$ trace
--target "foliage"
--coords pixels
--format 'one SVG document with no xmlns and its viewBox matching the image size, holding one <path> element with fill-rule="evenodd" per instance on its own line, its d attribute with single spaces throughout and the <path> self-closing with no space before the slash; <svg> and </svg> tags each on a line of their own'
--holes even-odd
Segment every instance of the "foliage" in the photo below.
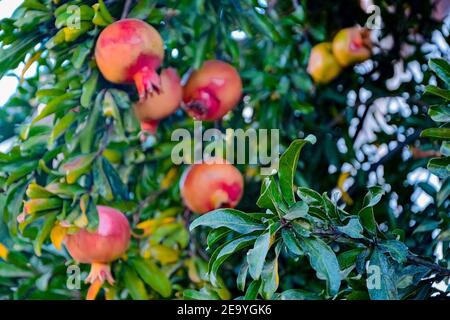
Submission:
<svg viewBox="0 0 450 320">
<path fill-rule="evenodd" d="M 347 70 L 328 86 L 315 86 L 305 71 L 312 45 L 332 38 L 341 28 L 365 23 L 369 15 L 362 11 L 357 1 L 237 1 L 143 0 L 127 1 L 105 0 L 25 0 L 10 18 L 0 20 L 0 78 L 20 66 L 24 71 L 36 65 L 36 75 L 23 78 L 14 96 L 0 111 L 1 139 L 13 137 L 13 146 L 0 156 L 0 299 L 78 299 L 85 296 L 85 284 L 80 291 L 67 288 L 67 269 L 73 262 L 61 244 L 64 234 L 85 226 L 94 229 L 98 221 L 95 204 L 106 204 L 125 212 L 133 227 L 133 240 L 126 257 L 112 264 L 116 284 L 104 293 L 108 299 L 151 299 L 172 298 L 203 299 L 256 298 L 303 299 L 342 298 L 350 299 L 423 298 L 446 295 L 431 285 L 444 278 L 449 258 L 449 177 L 443 182 L 440 192 L 429 181 L 411 182 L 407 179 L 414 170 L 425 167 L 428 159 L 418 155 L 438 148 L 432 137 L 448 138 L 447 125 L 418 134 L 434 124 L 425 114 L 428 105 L 433 120 L 448 122 L 448 91 L 441 88 L 441 81 L 448 85 L 448 68 L 442 60 L 432 60 L 430 67 L 442 80 L 437 80 L 425 66 L 430 56 L 448 59 L 448 52 L 432 41 L 433 32 L 446 32 L 442 25 L 431 18 L 432 5 L 427 1 L 378 2 L 384 24 L 377 37 L 382 40 L 391 39 L 391 46 L 383 47 L 380 41 L 371 60 Z M 102 28 L 123 16 L 141 19 L 156 27 L 165 41 L 166 56 L 163 67 L 174 66 L 182 76 L 201 66 L 204 60 L 215 58 L 231 62 L 239 71 L 244 83 L 244 101 L 220 123 L 203 125 L 222 128 L 280 128 L 280 142 L 283 153 L 278 176 L 260 177 L 254 164 L 238 166 L 246 177 L 245 194 L 237 210 L 217 210 L 194 220 L 180 199 L 179 180 L 186 166 L 174 166 L 169 155 L 174 145 L 170 136 L 174 128 L 193 129 L 193 121 L 181 110 L 161 123 L 155 136 L 143 134 L 131 108 L 138 95 L 132 86 L 111 84 L 100 76 L 92 54 L 96 39 Z M 365 262 L 380 267 L 384 276 L 381 289 L 367 291 Z M 69 25 L 72 4 L 80 7 L 81 29 L 73 29 Z M 421 75 L 403 79 L 397 70 L 422 69 Z M 415 200 L 417 193 L 428 194 L 431 202 L 420 208 Z M 421 87 L 438 81 L 439 87 L 426 87 L 430 95 L 421 98 Z M 432 160 L 430 170 L 437 164 L 442 169 L 447 158 Z M 238 270 L 235 266 L 242 260 L 237 250 L 249 252 Z M 448 142 L 443 142 L 440 152 L 448 157 Z M 60 231 L 61 221 L 71 226 L 70 230 Z M 201 224 L 215 228 L 208 235 Z M 211 255 L 203 250 L 202 242 L 212 249 Z M 87 266 L 81 264 L 82 278 L 86 276 Z M 390 102 L 396 102 L 396 111 L 391 111 Z"/>
<path fill-rule="evenodd" d="M 278 176 L 267 177 L 264 181 L 260 196 L 257 202 L 260 209 L 267 211 L 258 213 L 246 213 L 233 209 L 218 209 L 196 219 L 190 226 L 191 230 L 201 226 L 207 226 L 212 228 L 207 238 L 208 247 L 212 252 L 208 267 L 209 278 L 212 284 L 220 287 L 221 283 L 216 280 L 220 266 L 230 257 L 239 251 L 246 250 L 235 284 L 244 294 L 239 298 L 252 299 L 259 297 L 266 299 L 317 299 L 321 298 L 390 300 L 405 299 L 422 295 L 446 295 L 432 286 L 433 282 L 441 281 L 450 275 L 450 270 L 431 264 L 411 253 L 396 230 L 382 232 L 374 217 L 374 207 L 381 201 L 384 191 L 381 187 L 375 186 L 370 188 L 363 201 L 363 207 L 354 215 L 339 207 L 336 202 L 325 193 L 321 195 L 312 189 L 294 186 L 292 178 L 297 156 L 306 140 L 295 140 L 281 158 Z M 284 283 L 280 282 L 279 269 L 286 263 L 292 262 L 298 268 L 306 263 L 306 259 L 315 271 L 317 280 L 308 280 L 317 283 L 307 285 L 314 290 L 303 290 L 291 289 Z M 290 193 L 281 190 L 295 190 L 301 201 L 293 201 Z M 324 287 L 319 280 L 326 281 Z M 252 282 L 246 284 L 248 277 Z"/>
</svg>

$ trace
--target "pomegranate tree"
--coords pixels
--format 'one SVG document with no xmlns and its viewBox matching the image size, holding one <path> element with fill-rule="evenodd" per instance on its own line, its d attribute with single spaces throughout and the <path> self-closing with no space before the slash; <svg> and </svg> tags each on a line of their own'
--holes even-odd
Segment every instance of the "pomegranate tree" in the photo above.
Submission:
<svg viewBox="0 0 450 320">
<path fill-rule="evenodd" d="M 196 213 L 202 214 L 215 209 L 223 207 L 232 208 L 236 207 L 242 196 L 243 192 L 243 177 L 239 170 L 227 162 L 221 159 L 216 159 L 207 163 L 195 164 L 190 167 L 184 174 L 180 184 L 181 194 L 185 204 L 191 210 Z"/>
<path fill-rule="evenodd" d="M 224 62 L 217 60 L 210 60 L 205 62 L 199 70 L 193 72 L 184 88 L 183 95 L 183 100 L 187 113 L 196 119 L 212 121 L 222 118 L 228 112 L 236 107 L 242 95 L 242 82 L 238 73 L 234 67 Z"/>
<path fill-rule="evenodd" d="M 161 93 L 158 95 L 147 96 L 145 100 L 136 103 L 134 108 L 136 115 L 140 121 L 142 129 L 154 133 L 160 120 L 167 117 L 176 111 L 176 110 L 180 105 L 182 98 L 182 87 L 180 83 L 180 79 L 176 70 L 172 68 L 168 68 L 161 72 Z"/>
<path fill-rule="evenodd" d="M 97 294 L 105 280 L 112 285 L 114 282 L 110 269 L 109 263 L 121 257 L 126 251 L 129 245 L 131 232 L 129 223 L 125 215 L 116 209 L 104 206 L 97 206 L 99 221 L 98 229 L 93 233 L 85 229 L 80 230 L 74 234 L 70 234 L 66 236 L 65 241 L 66 247 L 73 259 L 80 263 L 86 263 L 91 264 L 91 269 L 86 282 L 91 284 L 86 299 L 91 300 L 95 299 Z"/>
<path fill-rule="evenodd" d="M 163 41 L 157 30 L 143 21 L 135 19 L 124 19 L 113 23 L 106 27 L 101 33 L 97 41 L 95 51 L 95 56 L 98 67 L 105 78 L 111 82 L 121 84 L 134 82 L 136 86 L 141 100 L 145 99 L 148 93 L 152 94 L 154 92 L 159 93 L 161 86 L 161 82 L 157 70 L 163 61 L 164 55 Z"/>
</svg>

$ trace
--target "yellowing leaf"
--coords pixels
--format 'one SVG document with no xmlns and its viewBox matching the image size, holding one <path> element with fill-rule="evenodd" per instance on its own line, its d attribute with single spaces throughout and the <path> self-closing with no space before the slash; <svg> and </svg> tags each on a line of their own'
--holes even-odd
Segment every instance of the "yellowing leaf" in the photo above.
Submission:
<svg viewBox="0 0 450 320">
<path fill-rule="evenodd" d="M 40 58 L 42 54 L 42 51 L 38 51 L 28 60 L 23 69 L 21 73 L 20 80 L 20 84 L 22 84 L 23 83 L 25 74 L 29 68 L 30 68 L 32 64 Z"/>
<path fill-rule="evenodd" d="M 143 230 L 143 236 L 147 236 L 153 233 L 157 228 L 157 227 L 171 223 L 175 221 L 175 217 L 165 217 L 167 218 L 162 218 L 150 219 L 139 223 L 136 227 L 138 229 Z"/>
<path fill-rule="evenodd" d="M 86 215 L 87 214 L 82 213 L 74 222 L 75 226 L 76 226 L 80 228 L 85 228 L 88 224 L 88 219 Z"/>
<path fill-rule="evenodd" d="M 160 188 L 163 189 L 167 189 L 171 186 L 172 186 L 177 176 L 178 171 L 177 168 L 173 167 L 172 167 L 162 180 L 160 184 Z"/>
<path fill-rule="evenodd" d="M 337 186 L 337 188 L 341 191 L 342 195 L 342 198 L 346 204 L 351 205 L 353 204 L 353 200 L 350 196 L 345 190 L 344 188 L 344 184 L 347 179 L 350 175 L 350 173 L 348 172 L 342 172 L 338 179 Z"/>
<path fill-rule="evenodd" d="M 67 228 L 64 227 L 58 224 L 56 225 L 55 225 L 51 231 L 50 236 L 51 241 L 57 250 L 61 250 L 62 248 L 62 243 L 67 233 Z"/>
<path fill-rule="evenodd" d="M 169 264 L 178 261 L 179 257 L 179 253 L 177 250 L 161 245 L 154 245 L 150 247 L 151 255 L 162 264 Z"/>
<path fill-rule="evenodd" d="M 6 261 L 9 253 L 9 251 L 1 242 L 0 245 L 0 258 L 1 258 Z"/>
</svg>

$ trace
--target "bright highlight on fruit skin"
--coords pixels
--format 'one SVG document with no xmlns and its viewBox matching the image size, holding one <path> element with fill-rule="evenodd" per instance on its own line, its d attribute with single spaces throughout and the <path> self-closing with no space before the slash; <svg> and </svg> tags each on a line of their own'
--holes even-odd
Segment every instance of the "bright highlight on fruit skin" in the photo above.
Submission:
<svg viewBox="0 0 450 320">
<path fill-rule="evenodd" d="M 362 62 L 370 58 L 372 45 L 370 38 L 370 32 L 368 29 L 357 27 L 353 27 L 340 30 L 333 39 L 332 50 L 335 57 L 341 66 L 346 67 L 356 63 Z"/>
<path fill-rule="evenodd" d="M 224 62 L 217 60 L 210 60 L 205 62 L 199 70 L 193 72 L 184 88 L 183 95 L 184 106 L 187 113 L 194 118 L 198 120 L 214 121 L 222 118 L 228 112 L 236 107 L 240 100 L 242 95 L 242 81 L 238 73 L 234 67 Z"/>
<path fill-rule="evenodd" d="M 181 85 L 179 76 L 176 70 L 172 68 L 162 70 L 161 75 L 161 90 L 160 94 L 156 95 L 147 96 L 146 99 L 135 104 L 134 108 L 136 116 L 140 120 L 142 129 L 150 132 L 151 133 L 155 133 L 159 121 L 171 115 L 177 110 L 181 103 L 183 90 Z"/>
<path fill-rule="evenodd" d="M 308 65 L 307 71 L 311 76 L 316 84 L 326 84 L 330 82 L 336 78 L 340 73 L 342 69 L 335 57 L 333 56 L 331 43 L 325 42 L 316 45 L 312 48 Z"/>
<path fill-rule="evenodd" d="M 99 224 L 97 230 L 93 233 L 83 228 L 74 234 L 70 234 L 66 236 L 65 243 L 67 249 L 74 260 L 80 263 L 86 263 L 91 264 L 91 270 L 86 282 L 91 284 L 87 296 L 86 300 L 94 300 L 97 294 L 105 280 L 112 286 L 114 282 L 110 268 L 109 263 L 123 256 L 129 246 L 131 232 L 129 223 L 125 215 L 116 209 L 104 206 L 97 206 L 99 218 Z"/>
<path fill-rule="evenodd" d="M 124 19 L 113 23 L 108 26 L 101 32 L 96 44 L 95 53 L 96 62 L 103 76 L 109 81 L 119 84 L 130 83 L 134 82 L 137 88 L 140 100 L 143 101 L 147 96 L 160 93 L 161 87 L 161 79 L 157 72 L 164 58 L 164 52 L 163 41 L 157 30 L 143 21 L 135 19 Z"/>
<path fill-rule="evenodd" d="M 181 194 L 185 204 L 192 211 L 196 213 L 203 214 L 219 208 L 233 208 L 237 206 L 243 194 L 244 180 L 242 175 L 239 170 L 232 165 L 221 159 L 215 159 L 214 162 L 191 165 L 184 174 L 180 183 Z"/>
</svg>

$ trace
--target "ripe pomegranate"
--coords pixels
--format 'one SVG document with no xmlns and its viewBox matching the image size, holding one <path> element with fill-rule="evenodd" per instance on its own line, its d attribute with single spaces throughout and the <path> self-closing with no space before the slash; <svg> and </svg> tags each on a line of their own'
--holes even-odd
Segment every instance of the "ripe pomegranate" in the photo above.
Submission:
<svg viewBox="0 0 450 320">
<path fill-rule="evenodd" d="M 156 129 L 157 125 L 160 120 L 167 117 L 176 111 L 176 110 L 180 105 L 182 98 L 182 87 L 180 83 L 180 79 L 176 70 L 172 68 L 168 68 L 161 72 L 161 93 L 158 95 L 149 96 L 143 101 L 136 103 L 134 109 L 137 117 L 141 122 L 141 126 L 143 130 L 149 131 L 153 134 Z"/>
<path fill-rule="evenodd" d="M 370 38 L 370 32 L 367 28 L 354 27 L 350 28 L 346 28 L 339 31 L 333 39 L 332 48 L 333 53 L 339 63 L 344 67 L 367 60 L 371 55 L 372 44 Z"/>
<path fill-rule="evenodd" d="M 183 175 L 180 183 L 181 195 L 187 207 L 194 212 L 201 214 L 208 212 L 221 207 L 233 208 L 237 205 L 241 198 L 243 193 L 243 177 L 239 170 L 227 162 L 221 159 L 217 159 L 212 162 L 197 164 L 192 165 Z"/>
<path fill-rule="evenodd" d="M 236 107 L 242 95 L 242 82 L 238 73 L 234 67 L 224 62 L 216 60 L 210 60 L 205 62 L 199 70 L 193 72 L 184 88 L 183 95 L 183 100 L 187 113 L 198 120 L 205 120 L 212 121 L 222 118 L 227 112 Z"/>
<path fill-rule="evenodd" d="M 130 226 L 128 221 L 124 214 L 117 210 L 106 206 L 97 206 L 99 218 L 99 224 L 96 232 L 90 232 L 85 229 L 80 229 L 77 233 L 67 235 L 65 239 L 65 243 L 70 255 L 79 263 L 87 263 L 91 264 L 91 270 L 85 282 L 91 283 L 86 300 L 94 300 L 103 283 L 105 280 L 112 285 L 114 280 L 111 274 L 109 263 L 121 257 L 127 250 L 130 240 Z"/>
<path fill-rule="evenodd" d="M 339 75 L 341 71 L 341 67 L 335 58 L 332 53 L 331 47 L 331 43 L 325 42 L 316 45 L 312 48 L 307 69 L 307 71 L 311 76 L 316 84 L 326 84 L 330 82 L 334 79 Z"/>
<path fill-rule="evenodd" d="M 106 79 L 114 83 L 130 83 L 134 81 L 136 86 L 141 100 L 145 99 L 147 93 L 159 93 L 161 85 L 159 76 L 156 71 L 160 66 L 163 60 L 164 56 L 163 40 L 157 30 L 143 21 L 135 19 L 124 19 L 113 23 L 106 27 L 101 33 L 97 41 L 95 51 L 95 56 L 97 64 L 101 72 Z"/>
</svg>

